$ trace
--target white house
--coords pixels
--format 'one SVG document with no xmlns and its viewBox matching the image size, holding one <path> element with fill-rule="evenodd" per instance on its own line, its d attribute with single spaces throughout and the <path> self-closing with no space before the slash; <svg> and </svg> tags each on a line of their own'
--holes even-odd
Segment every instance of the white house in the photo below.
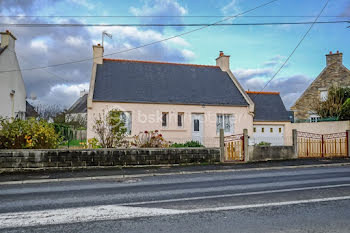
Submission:
<svg viewBox="0 0 350 233">
<path fill-rule="evenodd" d="M 15 50 L 15 42 L 16 38 L 11 32 L 8 31 L 4 32 L 0 32 L 1 36 L 0 53 L 0 117 L 11 118 L 19 118 L 24 119 L 26 111 L 26 92 L 24 83 L 17 58 Z"/>
</svg>

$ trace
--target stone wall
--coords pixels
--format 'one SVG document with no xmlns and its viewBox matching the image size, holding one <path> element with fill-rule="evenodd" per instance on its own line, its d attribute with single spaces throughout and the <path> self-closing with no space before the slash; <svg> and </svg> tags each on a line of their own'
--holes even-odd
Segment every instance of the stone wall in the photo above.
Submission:
<svg viewBox="0 0 350 233">
<path fill-rule="evenodd" d="M 220 162 L 220 148 L 176 148 L 146 149 L 108 149 L 86 150 L 0 150 L 0 169 L 15 168 L 60 168 L 65 167 L 69 168 L 78 167 L 101 166 L 143 165 L 179 164 L 198 163 L 213 163 Z"/>
<path fill-rule="evenodd" d="M 248 161 L 252 162 L 257 161 L 280 160 L 293 159 L 294 159 L 298 158 L 297 157 L 294 146 L 248 146 Z"/>
<path fill-rule="evenodd" d="M 320 90 L 328 90 L 332 85 L 341 86 L 350 86 L 350 72 L 342 63 L 342 53 L 335 53 L 326 55 L 327 61 L 327 66 L 320 74 L 311 84 L 302 95 L 291 108 L 294 112 L 295 120 L 300 119 L 309 119 L 309 113 L 320 100 Z"/>
</svg>

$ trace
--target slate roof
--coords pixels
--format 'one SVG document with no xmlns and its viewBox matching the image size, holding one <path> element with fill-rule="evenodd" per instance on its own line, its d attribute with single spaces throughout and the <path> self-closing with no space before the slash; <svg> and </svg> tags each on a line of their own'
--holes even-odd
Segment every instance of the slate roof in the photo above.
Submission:
<svg viewBox="0 0 350 233">
<path fill-rule="evenodd" d="M 81 97 L 68 109 L 67 113 L 71 114 L 80 113 L 87 113 L 87 100 L 88 94 L 86 94 Z"/>
<path fill-rule="evenodd" d="M 37 118 L 39 115 L 35 109 L 31 104 L 26 101 L 26 111 L 25 115 L 27 119 L 28 118 L 32 117 Z"/>
<path fill-rule="evenodd" d="M 152 62 L 108 59 L 104 59 L 103 64 L 97 65 L 95 85 L 93 100 L 98 101 L 120 102 L 155 103 L 215 105 L 248 106 L 248 104 L 227 73 L 222 71 L 218 66 L 190 65 L 186 64 Z"/>
<path fill-rule="evenodd" d="M 279 92 L 257 92 L 247 91 L 248 94 L 255 104 L 255 110 L 254 121 L 290 121 L 289 114 L 285 107 L 283 102 L 279 94 Z"/>
</svg>

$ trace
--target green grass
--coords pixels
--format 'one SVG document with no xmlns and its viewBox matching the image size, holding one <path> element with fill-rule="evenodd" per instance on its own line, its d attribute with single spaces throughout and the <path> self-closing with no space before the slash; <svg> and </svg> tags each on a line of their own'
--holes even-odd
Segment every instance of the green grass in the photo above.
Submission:
<svg viewBox="0 0 350 233">
<path fill-rule="evenodd" d="M 69 147 L 81 147 L 83 146 L 79 143 L 86 142 L 85 140 L 70 140 L 68 144 L 68 141 L 66 141 L 60 144 L 60 146 L 68 146 L 69 144 Z"/>
</svg>

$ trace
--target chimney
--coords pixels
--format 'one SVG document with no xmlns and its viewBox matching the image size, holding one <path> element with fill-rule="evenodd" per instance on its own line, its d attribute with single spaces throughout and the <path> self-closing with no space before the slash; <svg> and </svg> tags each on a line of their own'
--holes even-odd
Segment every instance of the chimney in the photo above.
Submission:
<svg viewBox="0 0 350 233">
<path fill-rule="evenodd" d="M 343 54 L 338 51 L 336 53 L 332 53 L 332 52 L 331 50 L 329 54 L 326 54 L 326 65 L 328 66 L 334 63 L 336 63 L 340 65 L 342 65 L 342 58 Z"/>
<path fill-rule="evenodd" d="M 222 71 L 228 71 L 229 69 L 229 60 L 230 56 L 224 54 L 223 51 L 220 51 L 219 56 L 220 57 L 216 58 L 216 65 L 220 67 Z"/>
<path fill-rule="evenodd" d="M 99 64 L 103 64 L 103 56 L 104 48 L 99 44 L 97 45 L 93 45 L 93 53 L 94 63 Z"/>
<path fill-rule="evenodd" d="M 10 31 L 6 30 L 5 32 L 0 32 L 1 36 L 1 43 L 0 47 L 2 48 L 6 46 L 11 49 L 14 50 L 15 46 L 15 42 L 16 38 Z"/>
</svg>

